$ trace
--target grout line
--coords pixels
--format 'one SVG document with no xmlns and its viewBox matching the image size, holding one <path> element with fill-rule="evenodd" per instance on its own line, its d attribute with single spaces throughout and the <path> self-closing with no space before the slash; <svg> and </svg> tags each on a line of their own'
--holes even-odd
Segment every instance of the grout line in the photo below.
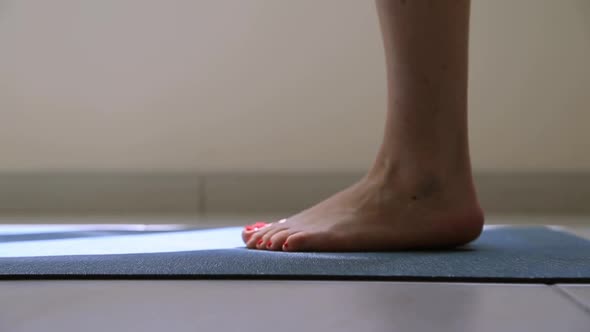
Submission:
<svg viewBox="0 0 590 332">
<path fill-rule="evenodd" d="M 567 298 L 577 306 L 587 313 L 590 314 L 590 307 L 587 306 L 570 293 L 566 290 L 562 288 L 557 285 L 547 285 L 563 296 Z"/>
</svg>

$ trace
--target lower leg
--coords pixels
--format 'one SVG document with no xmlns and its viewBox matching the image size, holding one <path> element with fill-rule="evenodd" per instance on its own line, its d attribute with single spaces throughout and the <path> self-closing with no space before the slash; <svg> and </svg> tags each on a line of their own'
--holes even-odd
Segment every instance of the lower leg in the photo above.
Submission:
<svg viewBox="0 0 590 332">
<path fill-rule="evenodd" d="M 438 1 L 416 0 L 378 0 L 377 5 L 381 26 L 386 57 L 388 89 L 388 111 L 384 139 L 374 167 L 370 172 L 371 176 L 386 176 L 394 174 L 406 179 L 416 179 L 417 172 L 426 177 L 436 177 L 452 180 L 456 177 L 463 180 L 471 178 L 467 128 L 467 78 L 468 56 L 469 0 L 446 0 Z"/>
<path fill-rule="evenodd" d="M 383 250 L 438 247 L 460 245 L 475 239 L 481 232 L 483 217 L 473 186 L 467 139 L 467 57 L 469 10 L 469 0 L 378 0 L 377 5 L 385 48 L 388 84 L 388 110 L 384 139 L 374 165 L 362 180 L 322 202 L 280 223 L 247 228 L 243 233 L 244 240 L 249 248 L 292 251 L 316 251 Z"/>
</svg>

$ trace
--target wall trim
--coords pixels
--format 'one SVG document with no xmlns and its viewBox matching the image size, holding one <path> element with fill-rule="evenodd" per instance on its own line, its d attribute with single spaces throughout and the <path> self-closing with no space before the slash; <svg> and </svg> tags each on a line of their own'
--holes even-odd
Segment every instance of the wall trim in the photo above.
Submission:
<svg viewBox="0 0 590 332">
<path fill-rule="evenodd" d="M 217 214 L 259 214 L 296 212 L 347 186 L 363 175 L 357 172 L 343 173 L 201 173 L 191 172 L 179 173 L 171 172 L 149 173 L 114 172 L 0 172 L 0 213 L 8 214 L 75 213 L 115 214 L 120 213 L 148 213 L 212 215 Z M 534 173 L 498 172 L 476 172 L 475 179 L 480 200 L 487 213 L 493 214 L 578 215 L 590 214 L 590 172 L 538 172 Z"/>
</svg>

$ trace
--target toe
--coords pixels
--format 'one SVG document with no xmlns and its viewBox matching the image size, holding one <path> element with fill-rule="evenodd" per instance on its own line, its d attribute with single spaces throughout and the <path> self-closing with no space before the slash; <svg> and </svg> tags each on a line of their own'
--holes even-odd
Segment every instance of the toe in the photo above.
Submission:
<svg viewBox="0 0 590 332">
<path fill-rule="evenodd" d="M 269 232 L 265 232 L 258 240 L 256 243 L 256 248 L 259 249 L 263 250 L 267 249 L 268 242 L 268 238 L 267 233 Z"/>
<path fill-rule="evenodd" d="M 247 230 L 245 228 L 242 232 L 241 236 L 244 243 L 248 243 L 249 240 L 254 233 L 255 235 L 255 231 L 251 230 Z"/>
<path fill-rule="evenodd" d="M 273 250 L 283 250 L 284 246 L 286 242 L 285 242 L 291 233 L 292 232 L 287 229 L 280 231 L 272 235 L 269 241 L 272 243 L 272 246 L 268 249 Z"/>
<path fill-rule="evenodd" d="M 269 238 L 268 234 L 274 231 L 275 224 L 269 224 L 263 228 L 258 230 L 255 234 L 252 235 L 248 242 L 248 248 L 255 249 L 266 249 L 266 244 Z"/>
<path fill-rule="evenodd" d="M 278 233 L 282 232 L 286 230 L 286 228 L 282 227 L 279 225 L 274 225 L 263 235 L 262 239 L 263 243 L 260 245 L 265 249 L 274 250 L 271 248 L 274 248 L 275 242 L 272 238 Z M 280 244 L 279 247 L 280 249 Z"/>
<path fill-rule="evenodd" d="M 299 233 L 292 234 L 288 236 L 285 240 L 285 244 L 287 244 L 286 248 L 283 248 L 287 251 L 304 251 L 301 249 L 305 248 L 305 242 L 307 241 L 308 233 L 304 232 L 297 232 Z"/>
<path fill-rule="evenodd" d="M 254 234 L 252 234 L 246 243 L 246 247 L 249 249 L 256 249 L 256 243 L 261 236 L 256 233 Z"/>
<path fill-rule="evenodd" d="M 256 222 L 256 223 L 249 225 L 245 226 L 242 232 L 242 238 L 244 242 L 244 243 L 248 243 L 249 240 L 253 234 L 254 234 L 261 229 L 269 225 L 268 223 L 262 222 Z"/>
<path fill-rule="evenodd" d="M 326 240 L 322 235 L 317 233 L 300 232 L 291 235 L 286 238 L 285 243 L 287 245 L 282 248 L 286 251 L 323 251 L 329 249 L 325 246 L 327 245 Z"/>
<path fill-rule="evenodd" d="M 257 244 L 259 244 L 262 240 L 262 238 L 266 232 L 265 232 L 264 228 L 260 230 L 256 231 L 251 235 L 246 243 L 247 248 L 252 249 L 257 249 Z"/>
</svg>

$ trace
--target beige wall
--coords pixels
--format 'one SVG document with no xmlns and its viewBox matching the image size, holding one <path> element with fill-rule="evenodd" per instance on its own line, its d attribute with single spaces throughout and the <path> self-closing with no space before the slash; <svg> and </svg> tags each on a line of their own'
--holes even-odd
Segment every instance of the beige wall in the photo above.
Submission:
<svg viewBox="0 0 590 332">
<path fill-rule="evenodd" d="M 359 170 L 370 164 L 381 136 L 385 102 L 384 63 L 376 17 L 371 0 L 201 0 L 197 1 L 93 0 L 0 0 L 0 170 L 322 170 Z M 477 170 L 590 170 L 590 0 L 473 0 L 470 116 L 472 157 Z"/>
</svg>

